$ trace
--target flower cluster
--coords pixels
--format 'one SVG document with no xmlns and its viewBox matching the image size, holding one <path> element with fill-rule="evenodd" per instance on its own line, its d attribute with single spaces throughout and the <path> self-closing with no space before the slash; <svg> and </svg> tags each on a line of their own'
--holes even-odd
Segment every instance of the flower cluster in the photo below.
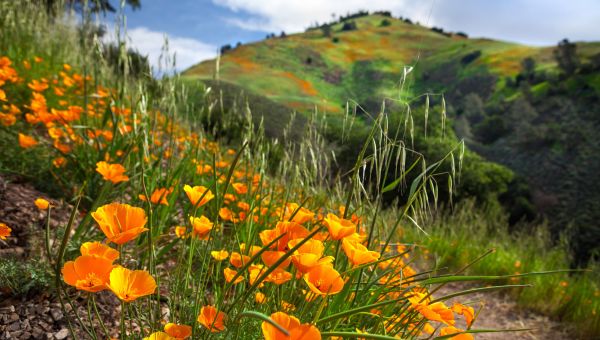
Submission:
<svg viewBox="0 0 600 340">
<path fill-rule="evenodd" d="M 127 306 L 149 306 L 150 313 L 141 321 L 133 320 L 147 339 L 170 339 L 201 338 L 213 333 L 229 339 L 240 330 L 249 311 L 260 314 L 263 321 L 247 327 L 269 339 L 306 339 L 335 338 L 337 333 L 380 334 L 408 338 L 434 335 L 453 335 L 457 339 L 467 339 L 476 314 L 472 307 L 457 303 L 450 306 L 432 297 L 412 261 L 409 246 L 380 239 L 369 212 L 352 201 L 347 208 L 335 197 L 315 198 L 300 190 L 288 188 L 284 180 L 270 177 L 253 160 L 251 152 L 246 155 L 203 138 L 157 110 L 145 116 L 131 107 L 132 98 L 119 98 L 115 90 L 96 85 L 91 94 L 86 91 L 93 78 L 79 74 L 67 63 L 47 76 L 23 80 L 8 57 L 0 57 L 0 99 L 3 103 L 0 122 L 4 126 L 14 128 L 16 141 L 24 153 L 43 149 L 53 167 L 80 173 L 95 189 L 87 220 L 95 222 L 92 230 L 83 222 L 78 234 L 79 255 L 72 253 L 62 267 L 62 278 L 66 284 L 94 299 L 96 293 L 109 290 Z M 21 68 L 25 72 L 45 64 L 44 58 L 23 61 Z M 169 316 L 156 317 L 154 310 L 164 300 L 168 301 Z M 46 210 L 52 206 L 48 200 L 41 198 L 34 202 L 39 209 Z M 0 222 L 0 240 L 10 235 L 11 229 Z M 24 93 L 26 106 L 10 100 L 18 93 Z M 157 299 L 140 299 L 154 294 Z"/>
</svg>

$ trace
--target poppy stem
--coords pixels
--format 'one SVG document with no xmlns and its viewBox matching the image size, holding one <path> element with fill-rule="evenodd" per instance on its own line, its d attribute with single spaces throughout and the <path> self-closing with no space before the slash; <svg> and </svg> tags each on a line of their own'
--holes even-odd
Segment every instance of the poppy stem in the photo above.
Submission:
<svg viewBox="0 0 600 340">
<path fill-rule="evenodd" d="M 313 324 L 315 324 L 319 318 L 326 304 L 327 300 L 327 295 L 323 296 L 322 297 L 322 302 L 320 305 L 318 310 L 313 319 Z"/>
<path fill-rule="evenodd" d="M 91 299 L 95 314 L 98 319 L 102 329 L 107 339 L 110 338 L 110 334 L 106 327 L 98 310 L 97 305 L 95 299 L 95 295 L 92 294 L 90 295 Z"/>
<path fill-rule="evenodd" d="M 52 257 L 50 243 L 50 225 L 51 211 L 51 207 L 49 204 L 47 211 L 47 217 L 45 235 L 45 241 L 46 253 L 48 258 L 48 262 L 52 267 Z"/>
<path fill-rule="evenodd" d="M 125 332 L 125 302 L 123 301 L 121 301 L 121 310 L 120 329 L 120 339 L 123 340 L 124 340 L 126 335 Z"/>
<path fill-rule="evenodd" d="M 91 298 L 89 295 L 93 294 L 89 292 L 87 304 L 87 308 L 88 322 L 89 320 L 90 327 L 92 334 L 93 339 L 98 339 L 93 322 L 93 320 L 91 310 Z"/>
</svg>

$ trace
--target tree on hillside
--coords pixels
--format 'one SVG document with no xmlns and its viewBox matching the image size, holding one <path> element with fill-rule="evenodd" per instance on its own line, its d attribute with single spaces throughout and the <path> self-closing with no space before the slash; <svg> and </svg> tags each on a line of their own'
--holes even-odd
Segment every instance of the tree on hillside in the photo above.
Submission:
<svg viewBox="0 0 600 340">
<path fill-rule="evenodd" d="M 567 39 L 564 39 L 558 43 L 557 47 L 554 51 L 554 56 L 561 70 L 567 75 L 572 75 L 577 69 L 579 65 L 579 60 L 576 54 L 576 44 L 572 43 Z"/>
<path fill-rule="evenodd" d="M 521 61 L 521 71 L 519 75 L 517 77 L 517 85 L 523 80 L 528 81 L 526 82 L 531 83 L 533 81 L 535 74 L 535 69 L 536 65 L 534 59 L 530 57 L 527 57 Z"/>
<path fill-rule="evenodd" d="M 466 117 L 471 124 L 476 124 L 480 122 L 484 119 L 486 115 L 483 101 L 479 95 L 475 93 L 469 93 L 463 98 L 461 107 L 463 116 Z"/>
<path fill-rule="evenodd" d="M 324 37 L 330 37 L 332 32 L 331 30 L 331 26 L 326 24 L 320 27 L 322 32 L 323 32 Z"/>
</svg>

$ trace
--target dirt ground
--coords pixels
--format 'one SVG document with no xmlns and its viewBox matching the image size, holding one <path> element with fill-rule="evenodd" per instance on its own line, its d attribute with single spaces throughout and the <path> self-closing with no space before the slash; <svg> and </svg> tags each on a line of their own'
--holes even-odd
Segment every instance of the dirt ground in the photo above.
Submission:
<svg viewBox="0 0 600 340">
<path fill-rule="evenodd" d="M 504 293 L 500 291 L 486 292 L 472 294 L 461 297 L 463 302 L 467 300 L 474 303 L 470 304 L 476 311 L 483 305 L 479 318 L 474 323 L 472 329 L 520 329 L 527 328 L 531 331 L 504 333 L 484 333 L 476 334 L 474 338 L 485 340 L 516 339 L 531 340 L 538 339 L 540 340 L 545 339 L 550 340 L 557 339 L 578 339 L 574 334 L 574 330 L 565 325 L 546 316 L 542 315 L 520 308 L 514 300 Z M 468 289 L 475 287 L 464 283 L 451 283 L 442 287 L 434 296 L 441 296 Z M 450 306 L 454 300 L 451 299 L 445 303 Z M 464 323 L 459 326 L 465 327 Z"/>
</svg>

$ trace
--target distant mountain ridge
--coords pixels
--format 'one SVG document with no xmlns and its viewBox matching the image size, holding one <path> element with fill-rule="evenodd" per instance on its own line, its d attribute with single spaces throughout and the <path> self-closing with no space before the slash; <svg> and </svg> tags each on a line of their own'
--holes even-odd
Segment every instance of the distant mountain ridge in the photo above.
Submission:
<svg viewBox="0 0 600 340">
<path fill-rule="evenodd" d="M 485 72 L 502 79 L 507 76 L 514 76 L 519 72 L 522 60 L 527 57 L 533 57 L 539 69 L 552 69 L 556 66 L 552 53 L 553 47 L 532 47 L 519 44 L 488 39 L 469 39 L 463 33 L 455 34 L 444 32 L 438 28 L 429 28 L 380 14 L 357 17 L 319 28 L 314 28 L 301 33 L 272 38 L 230 49 L 221 56 L 218 74 L 219 79 L 238 85 L 294 109 L 301 111 L 311 111 L 315 108 L 328 113 L 342 113 L 347 100 L 354 100 L 368 107 L 378 107 L 384 97 L 398 98 L 397 84 L 404 71 L 404 66 L 417 64 L 414 77 L 415 86 L 407 89 L 419 94 L 428 89 L 440 90 L 457 85 L 463 78 L 476 73 Z M 194 65 L 183 72 L 183 76 L 203 79 L 214 79 L 216 70 L 216 59 Z M 580 43 L 577 48 L 584 59 L 600 52 L 600 43 Z M 456 76 L 439 68 L 451 63 L 464 66 Z"/>
</svg>

